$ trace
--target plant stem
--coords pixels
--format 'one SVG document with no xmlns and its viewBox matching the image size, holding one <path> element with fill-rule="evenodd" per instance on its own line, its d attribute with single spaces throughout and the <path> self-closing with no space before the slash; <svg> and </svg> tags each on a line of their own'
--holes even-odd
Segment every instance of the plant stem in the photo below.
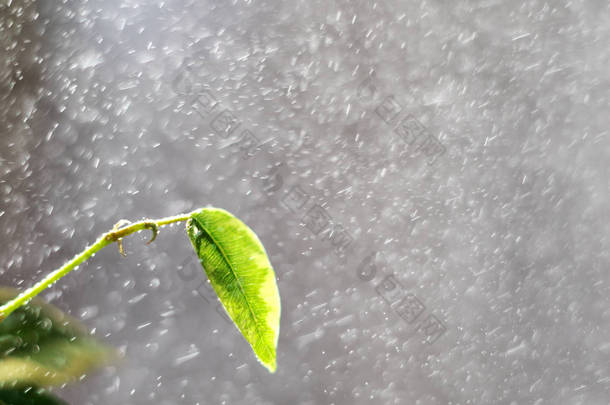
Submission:
<svg viewBox="0 0 610 405">
<path fill-rule="evenodd" d="M 185 221 L 189 219 L 192 214 L 188 213 L 160 219 L 154 220 L 147 219 L 130 224 L 122 228 L 117 229 L 117 226 L 112 230 L 105 233 L 98 238 L 96 242 L 86 248 L 61 267 L 51 273 L 31 287 L 0 307 L 0 322 L 7 318 L 12 312 L 28 302 L 45 289 L 76 268 L 97 252 L 108 245 L 117 242 L 120 244 L 122 238 L 132 233 L 141 231 L 149 228 L 153 234 L 148 243 L 152 242 L 155 238 L 158 232 L 159 227 L 173 223 Z M 123 246 L 119 245 L 121 252 Z"/>
</svg>

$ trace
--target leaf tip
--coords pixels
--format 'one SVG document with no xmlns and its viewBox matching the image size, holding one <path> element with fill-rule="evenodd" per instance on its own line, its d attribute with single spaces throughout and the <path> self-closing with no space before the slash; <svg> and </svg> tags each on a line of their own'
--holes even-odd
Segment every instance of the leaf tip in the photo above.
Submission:
<svg viewBox="0 0 610 405">
<path fill-rule="evenodd" d="M 275 373 L 277 368 L 276 359 L 274 358 L 271 360 L 266 362 L 262 362 L 263 366 L 269 371 L 269 373 L 273 374 Z"/>
</svg>

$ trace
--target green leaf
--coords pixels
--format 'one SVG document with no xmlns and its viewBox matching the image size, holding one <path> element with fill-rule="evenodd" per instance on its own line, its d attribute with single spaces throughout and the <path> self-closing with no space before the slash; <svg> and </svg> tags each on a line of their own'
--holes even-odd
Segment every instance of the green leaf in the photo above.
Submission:
<svg viewBox="0 0 610 405">
<path fill-rule="evenodd" d="M 77 321 L 66 315 L 56 308 L 38 299 L 34 300 L 16 310 L 0 323 L 0 389 L 9 388 L 18 388 L 31 386 L 44 387 L 59 385 L 78 380 L 81 376 L 95 368 L 105 365 L 117 358 L 116 351 L 99 343 L 88 335 L 86 329 Z M 0 301 L 5 302 L 17 295 L 16 289 L 0 288 Z"/>
<path fill-rule="evenodd" d="M 271 372 L 276 372 L 276 351 L 279 329 L 281 307 L 279 294 L 275 278 L 275 274 L 262 244 L 254 232 L 246 225 L 227 211 L 215 208 L 205 208 L 192 214 L 187 224 L 187 232 L 202 265 L 212 285 L 225 309 L 250 345 L 261 363 Z"/>
<path fill-rule="evenodd" d="M 26 387 L 28 388 L 0 389 L 0 405 L 68 405 L 66 402 L 54 396 L 45 390 L 31 387 Z"/>
</svg>

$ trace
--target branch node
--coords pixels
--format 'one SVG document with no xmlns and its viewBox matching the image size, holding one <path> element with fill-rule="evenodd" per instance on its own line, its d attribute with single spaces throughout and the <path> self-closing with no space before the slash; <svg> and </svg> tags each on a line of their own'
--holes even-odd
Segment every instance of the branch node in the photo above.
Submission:
<svg viewBox="0 0 610 405">
<path fill-rule="evenodd" d="M 113 228 L 114 231 L 118 230 L 122 227 L 123 227 L 128 225 L 132 223 L 128 220 L 122 219 L 116 223 Z M 122 241 L 122 238 L 118 238 L 117 241 L 118 249 L 120 253 L 123 257 L 126 257 L 126 255 Z"/>
<path fill-rule="evenodd" d="M 152 235 L 150 240 L 146 243 L 148 245 L 152 243 L 156 238 L 158 234 L 159 230 L 159 228 L 157 224 L 153 222 L 148 222 L 144 224 L 144 228 L 146 229 L 150 229 L 152 231 Z"/>
</svg>

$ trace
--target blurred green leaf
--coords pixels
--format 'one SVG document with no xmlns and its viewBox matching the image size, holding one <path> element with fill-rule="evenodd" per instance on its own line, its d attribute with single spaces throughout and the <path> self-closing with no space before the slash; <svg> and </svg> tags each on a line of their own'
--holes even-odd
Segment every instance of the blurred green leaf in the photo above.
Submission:
<svg viewBox="0 0 610 405">
<path fill-rule="evenodd" d="M 187 232 L 202 265 L 212 285 L 225 309 L 251 346 L 258 359 L 271 373 L 276 370 L 276 351 L 280 320 L 280 298 L 275 278 L 275 274 L 262 244 L 254 232 L 246 225 L 225 210 L 214 208 L 205 208 L 193 214 L 187 224 Z"/>
<path fill-rule="evenodd" d="M 66 402 L 54 396 L 45 390 L 31 387 L 26 387 L 28 388 L 0 389 L 0 405 L 68 405 Z"/>
<path fill-rule="evenodd" d="M 0 323 L 0 389 L 32 386 L 45 387 L 62 384 L 77 380 L 84 374 L 117 358 L 115 351 L 91 338 L 79 322 L 63 313 L 56 308 L 38 299 L 34 299 L 28 304 L 21 307 Z M 16 289 L 0 288 L 0 302 L 5 302 L 17 295 Z"/>
</svg>

